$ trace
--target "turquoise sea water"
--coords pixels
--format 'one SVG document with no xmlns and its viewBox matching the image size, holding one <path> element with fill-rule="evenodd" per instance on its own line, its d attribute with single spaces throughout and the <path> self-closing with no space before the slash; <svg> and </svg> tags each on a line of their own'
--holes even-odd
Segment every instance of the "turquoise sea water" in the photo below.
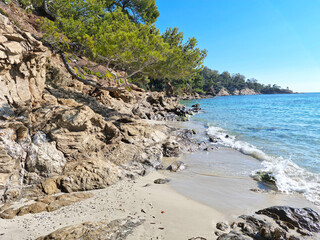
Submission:
<svg viewBox="0 0 320 240">
<path fill-rule="evenodd" d="M 310 93 L 306 94 L 270 95 L 230 96 L 188 101 L 182 102 L 188 106 L 193 104 L 199 102 L 203 112 L 192 117 L 192 120 L 200 122 L 206 125 L 208 134 L 214 136 L 217 140 L 217 144 L 227 146 L 238 150 L 244 153 L 255 157 L 263 162 L 264 170 L 272 172 L 277 179 L 277 183 L 279 190 L 286 192 L 301 192 L 310 200 L 315 203 L 320 204 L 320 93 Z"/>
</svg>

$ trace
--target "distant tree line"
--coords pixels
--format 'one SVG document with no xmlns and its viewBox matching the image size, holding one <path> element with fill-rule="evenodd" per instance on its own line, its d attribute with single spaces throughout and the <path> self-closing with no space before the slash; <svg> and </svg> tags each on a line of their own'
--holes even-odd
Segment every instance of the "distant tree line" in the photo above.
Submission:
<svg viewBox="0 0 320 240">
<path fill-rule="evenodd" d="M 275 84 L 271 85 L 271 84 L 266 85 L 259 83 L 255 78 L 246 79 L 244 75 L 238 73 L 232 75 L 226 71 L 220 73 L 216 70 L 212 70 L 208 67 L 204 67 L 203 69 L 199 71 L 191 78 L 180 79 L 173 81 L 159 81 L 156 79 L 152 79 L 146 87 L 152 90 L 160 91 L 163 90 L 167 90 L 168 88 L 172 88 L 175 94 L 193 94 L 195 93 L 209 95 L 217 95 L 223 87 L 230 94 L 234 94 L 236 90 L 240 91 L 243 89 L 251 89 L 260 94 L 272 94 L 293 93 L 288 88 L 284 89 L 279 86 Z"/>
</svg>

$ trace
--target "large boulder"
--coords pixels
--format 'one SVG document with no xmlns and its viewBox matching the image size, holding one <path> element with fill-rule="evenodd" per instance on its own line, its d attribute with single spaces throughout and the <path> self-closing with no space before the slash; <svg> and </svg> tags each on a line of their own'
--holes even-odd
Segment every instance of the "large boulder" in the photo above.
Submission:
<svg viewBox="0 0 320 240">
<path fill-rule="evenodd" d="M 94 160 L 89 160 L 80 162 L 70 163 L 66 168 L 66 174 L 61 177 L 58 184 L 60 189 L 65 192 L 69 192 L 84 191 L 104 188 L 116 182 L 120 179 L 124 177 L 123 170 L 118 166 L 108 161 L 104 161 L 96 159 Z"/>
</svg>

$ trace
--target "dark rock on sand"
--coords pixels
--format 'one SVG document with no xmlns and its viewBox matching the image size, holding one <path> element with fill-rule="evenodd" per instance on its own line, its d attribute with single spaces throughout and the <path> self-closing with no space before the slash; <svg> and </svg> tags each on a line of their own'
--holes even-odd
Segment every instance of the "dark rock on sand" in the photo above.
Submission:
<svg viewBox="0 0 320 240">
<path fill-rule="evenodd" d="M 154 180 L 154 183 L 157 184 L 164 184 L 170 182 L 170 180 L 168 179 L 158 179 Z"/>
</svg>

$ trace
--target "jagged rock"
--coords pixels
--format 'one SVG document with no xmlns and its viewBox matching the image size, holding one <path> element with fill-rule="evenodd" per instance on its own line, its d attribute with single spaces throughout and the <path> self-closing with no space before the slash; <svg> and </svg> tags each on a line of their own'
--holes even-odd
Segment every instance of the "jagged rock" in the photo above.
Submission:
<svg viewBox="0 0 320 240">
<path fill-rule="evenodd" d="M 128 235 L 130 235 L 136 227 L 142 224 L 145 220 L 136 220 L 130 217 L 126 217 L 128 218 L 118 220 L 108 221 L 106 220 L 94 223 L 90 222 L 83 223 L 78 225 L 70 226 L 60 229 L 44 237 L 39 238 L 36 240 L 71 240 L 76 239 L 89 240 L 93 239 L 106 240 L 115 240 L 126 239 Z"/>
<path fill-rule="evenodd" d="M 96 159 L 94 160 L 89 160 L 81 162 L 70 163 L 66 168 L 66 174 L 62 176 L 59 180 L 59 187 L 62 191 L 67 192 L 84 191 L 104 188 L 116 182 L 120 179 L 124 177 L 124 174 L 120 167 L 108 161 L 104 161 Z"/>
<path fill-rule="evenodd" d="M 161 161 L 163 156 L 161 148 L 159 147 L 152 146 L 145 149 L 141 154 L 141 162 L 156 169 L 163 169 L 163 166 Z"/>
<path fill-rule="evenodd" d="M 258 211 L 257 214 L 263 214 L 268 216 L 272 218 L 278 222 L 276 223 L 282 223 L 290 228 L 295 227 L 299 229 L 300 230 L 305 230 L 309 232 L 320 232 L 320 215 L 316 212 L 310 208 L 295 208 L 284 206 L 274 206 L 276 207 L 272 207 L 261 210 Z"/>
<path fill-rule="evenodd" d="M 163 146 L 163 155 L 166 157 L 177 157 L 182 153 L 180 145 L 177 141 L 171 139 L 164 143 Z"/>
<path fill-rule="evenodd" d="M 303 235 L 312 236 L 312 232 L 319 233 L 319 220 L 320 222 L 319 214 L 308 208 L 298 209 L 300 208 L 282 207 L 271 207 L 259 211 L 256 213 L 266 215 L 274 219 L 274 221 L 258 218 L 260 217 L 256 215 L 251 216 L 245 215 L 238 217 L 244 221 L 234 222 L 232 225 L 232 232 L 221 235 L 218 239 L 220 240 L 229 239 L 261 239 L 272 240 L 277 239 L 282 240 L 289 239 L 293 240 L 300 239 L 299 234 Z M 297 233 L 293 233 L 292 230 L 296 230 Z M 279 226 L 277 228 L 276 222 Z"/>
<path fill-rule="evenodd" d="M 30 146 L 27 159 L 26 160 L 26 167 L 27 171 L 31 172 L 35 172 L 39 175 L 47 177 L 53 174 L 61 174 L 64 166 L 66 164 L 66 160 L 62 152 L 57 150 L 55 146 L 55 142 L 49 142 L 46 136 L 43 132 L 38 132 L 33 136 L 33 140 Z"/>
<path fill-rule="evenodd" d="M 170 170 L 172 172 L 177 172 L 181 171 L 185 169 L 185 164 L 181 161 L 175 161 L 169 166 L 168 166 L 167 170 Z"/>
</svg>

